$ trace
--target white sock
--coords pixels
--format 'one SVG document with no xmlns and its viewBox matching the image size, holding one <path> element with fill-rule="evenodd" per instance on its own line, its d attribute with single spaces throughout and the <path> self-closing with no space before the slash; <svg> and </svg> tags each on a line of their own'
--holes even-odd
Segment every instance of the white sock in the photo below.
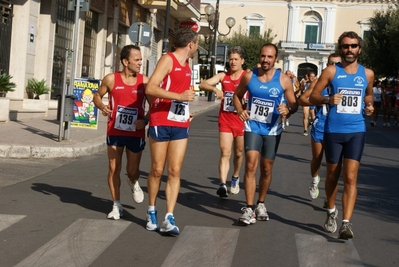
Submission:
<svg viewBox="0 0 399 267">
<path fill-rule="evenodd" d="M 148 206 L 148 211 L 155 211 L 155 206 Z"/>
<path fill-rule="evenodd" d="M 344 223 L 345 222 L 349 223 L 349 220 L 345 220 L 347 219 L 341 221 Z"/>
<path fill-rule="evenodd" d="M 172 215 L 173 218 L 173 213 L 166 213 L 165 218 L 166 220 L 170 214 L 171 215 Z"/>
<path fill-rule="evenodd" d="M 333 211 L 334 213 L 336 209 L 335 205 L 333 209 L 327 209 L 329 214 L 333 213 Z"/>
<path fill-rule="evenodd" d="M 113 204 L 116 205 L 121 205 L 120 200 L 116 200 L 118 201 L 114 201 Z"/>
<path fill-rule="evenodd" d="M 319 176 L 318 175 L 314 177 L 313 178 L 313 182 L 314 184 L 318 183 L 319 180 Z"/>
</svg>

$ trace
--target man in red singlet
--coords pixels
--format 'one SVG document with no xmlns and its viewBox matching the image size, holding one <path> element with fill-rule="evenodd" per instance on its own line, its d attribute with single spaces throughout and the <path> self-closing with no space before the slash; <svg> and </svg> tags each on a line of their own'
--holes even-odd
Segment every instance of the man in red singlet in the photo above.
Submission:
<svg viewBox="0 0 399 267">
<path fill-rule="evenodd" d="M 185 28 L 177 31 L 174 45 L 175 51 L 164 54 L 158 62 L 155 70 L 150 79 L 146 88 L 146 93 L 152 97 L 150 112 L 149 140 L 151 159 L 151 167 L 147 181 L 149 200 L 146 229 L 150 231 L 157 231 L 159 228 L 157 220 L 156 200 L 161 182 L 161 177 L 163 173 L 166 162 L 167 162 L 167 179 L 165 192 L 166 198 L 166 214 L 159 231 L 174 236 L 179 235 L 179 229 L 175 224 L 175 220 L 173 213 L 176 204 L 180 186 L 180 178 L 182 165 L 188 141 L 189 126 L 191 120 L 189 110 L 189 101 L 193 101 L 195 96 L 195 91 L 190 89 L 191 79 L 191 70 L 189 64 L 189 59 L 193 57 L 198 48 L 198 34 L 190 29 Z"/>
<path fill-rule="evenodd" d="M 149 120 L 145 115 L 145 104 L 146 100 L 145 89 L 145 85 L 148 81 L 148 78 L 139 73 L 142 65 L 142 55 L 139 47 L 132 45 L 127 45 L 121 50 L 120 59 L 124 69 L 120 72 L 110 73 L 103 78 L 101 85 L 93 100 L 96 107 L 101 110 L 103 114 L 108 116 L 107 133 L 107 149 L 109 162 L 108 183 L 113 201 L 114 202 L 112 211 L 108 214 L 107 218 L 117 220 L 123 215 L 123 210 L 120 200 L 120 174 L 122 166 L 122 157 L 125 147 L 127 162 L 126 167 L 128 184 L 132 192 L 132 196 L 136 203 L 141 203 L 144 198 L 143 192 L 139 185 L 138 181 L 140 172 L 139 168 L 142 152 L 145 146 L 145 127 Z M 108 106 L 102 102 L 102 97 L 108 93 L 109 103 Z"/>
<path fill-rule="evenodd" d="M 239 175 L 243 159 L 244 139 L 244 122 L 240 120 L 233 105 L 233 95 L 239 83 L 241 78 L 245 73 L 242 67 L 244 63 L 244 58 L 243 51 L 240 46 L 236 46 L 229 49 L 228 53 L 230 70 L 227 72 L 222 72 L 217 74 L 211 78 L 202 82 L 199 86 L 200 89 L 208 92 L 215 93 L 218 99 L 222 99 L 220 106 L 218 128 L 219 126 L 219 144 L 221 152 L 219 163 L 219 167 L 220 185 L 216 193 L 221 197 L 227 197 L 228 193 L 226 183 L 230 165 L 230 160 L 232 149 L 232 143 L 234 143 L 234 158 L 233 163 L 234 167 L 231 184 L 230 191 L 231 194 L 238 194 L 240 189 L 239 184 Z M 221 81 L 222 91 L 215 87 Z"/>
</svg>

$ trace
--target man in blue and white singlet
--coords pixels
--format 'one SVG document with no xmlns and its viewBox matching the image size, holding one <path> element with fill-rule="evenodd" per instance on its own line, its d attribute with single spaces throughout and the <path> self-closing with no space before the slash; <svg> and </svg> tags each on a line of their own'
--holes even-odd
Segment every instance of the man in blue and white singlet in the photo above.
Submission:
<svg viewBox="0 0 399 267">
<path fill-rule="evenodd" d="M 342 219 L 342 224 L 339 230 L 339 239 L 346 239 L 353 238 L 352 226 L 350 222 L 353 213 L 357 192 L 356 186 L 359 166 L 365 142 L 365 115 L 371 116 L 374 110 L 373 105 L 373 87 L 374 75 L 373 71 L 358 64 L 357 60 L 362 48 L 362 39 L 354 32 L 349 31 L 342 34 L 338 40 L 338 46 L 342 59 L 342 63 L 329 66 L 323 71 L 309 99 L 313 104 L 328 104 L 329 110 L 325 125 L 324 143 L 327 166 L 327 174 L 325 186 L 327 201 L 327 217 L 324 227 L 326 232 L 334 233 L 337 229 L 336 219 L 338 214 L 335 204 L 335 200 L 338 189 L 338 180 L 343 169 L 343 175 L 344 189 L 342 199 L 343 212 Z M 327 85 L 330 89 L 329 96 L 324 96 L 320 94 Z"/>
<path fill-rule="evenodd" d="M 260 50 L 260 67 L 256 68 L 251 72 L 246 73 L 242 78 L 234 94 L 233 99 L 237 114 L 244 123 L 245 171 L 244 183 L 247 206 L 242 208 L 243 213 L 238 222 L 246 224 L 252 224 L 259 220 L 268 220 L 269 218 L 264 203 L 267 191 L 271 182 L 272 168 L 279 144 L 282 131 L 282 116 L 286 117 L 296 112 L 298 107 L 292 84 L 290 78 L 279 70 L 275 69 L 274 65 L 277 60 L 278 50 L 274 44 L 266 43 Z M 261 155 L 260 164 L 259 194 L 256 206 L 254 205 L 254 201 L 256 190 L 256 172 L 259 160 Z M 244 110 L 241 104 L 243 98 L 248 90 L 248 102 L 247 109 Z M 284 98 L 288 104 L 283 104 Z"/>
</svg>

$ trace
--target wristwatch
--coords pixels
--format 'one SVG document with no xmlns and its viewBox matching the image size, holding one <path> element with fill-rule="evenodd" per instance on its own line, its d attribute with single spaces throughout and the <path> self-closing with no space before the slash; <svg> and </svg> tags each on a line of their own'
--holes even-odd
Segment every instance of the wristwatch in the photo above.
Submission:
<svg viewBox="0 0 399 267">
<path fill-rule="evenodd" d="M 325 104 L 329 104 L 330 100 L 330 97 L 328 96 L 324 96 L 323 103 Z"/>
</svg>

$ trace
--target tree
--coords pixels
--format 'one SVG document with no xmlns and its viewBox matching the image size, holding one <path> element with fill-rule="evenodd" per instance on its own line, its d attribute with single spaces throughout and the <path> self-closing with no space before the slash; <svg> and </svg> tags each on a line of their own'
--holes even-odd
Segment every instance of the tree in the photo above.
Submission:
<svg viewBox="0 0 399 267">
<path fill-rule="evenodd" d="M 370 30 L 365 36 L 364 41 L 363 54 L 360 60 L 374 71 L 377 78 L 382 77 L 392 77 L 398 75 L 399 65 L 399 52 L 397 48 L 397 45 L 399 41 L 399 10 L 392 8 L 385 11 L 376 11 L 370 21 Z"/>
<path fill-rule="evenodd" d="M 238 32 L 234 32 L 232 36 L 227 39 L 223 42 L 231 44 L 231 46 L 240 46 L 244 50 L 245 54 L 245 62 L 243 68 L 246 69 L 248 68 L 251 69 L 255 68 L 257 63 L 259 63 L 259 52 L 261 47 L 266 43 L 273 43 L 274 38 L 278 35 L 272 33 L 272 29 L 269 28 L 268 30 L 264 32 L 263 36 L 259 35 L 247 36 L 241 27 Z"/>
<path fill-rule="evenodd" d="M 234 32 L 231 37 L 228 37 L 223 40 L 223 43 L 227 43 L 231 46 L 240 46 L 244 51 L 245 55 L 245 61 L 243 69 L 250 68 L 248 69 L 253 69 L 259 61 L 259 52 L 261 47 L 266 43 L 273 43 L 274 38 L 278 35 L 272 33 L 272 29 L 269 28 L 268 30 L 264 32 L 263 36 L 258 35 L 254 36 L 247 36 L 241 27 L 238 32 Z M 208 47 L 209 45 L 202 39 L 199 40 L 199 45 L 203 47 Z M 228 68 L 228 64 L 226 64 L 226 68 Z"/>
</svg>

